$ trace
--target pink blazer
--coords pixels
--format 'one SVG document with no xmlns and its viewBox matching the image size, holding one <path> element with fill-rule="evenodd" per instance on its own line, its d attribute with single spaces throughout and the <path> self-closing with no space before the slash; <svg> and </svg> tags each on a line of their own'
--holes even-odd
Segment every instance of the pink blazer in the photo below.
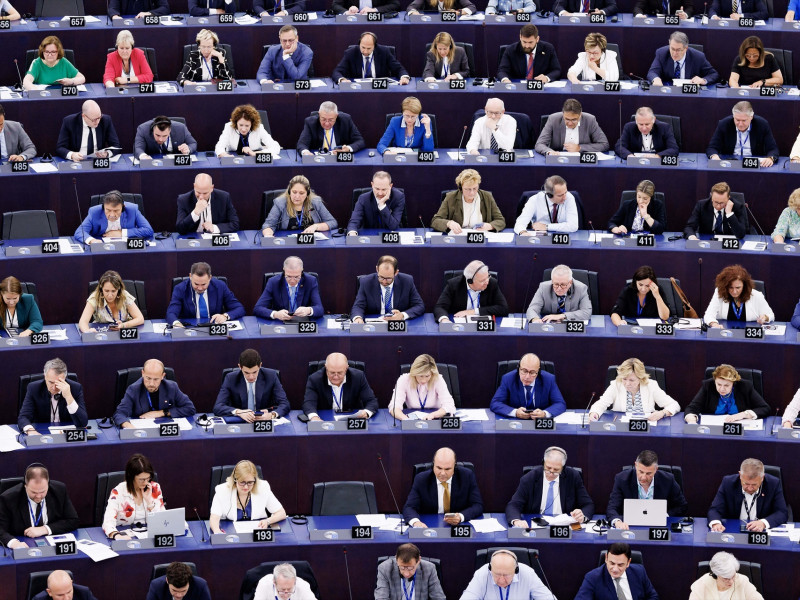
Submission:
<svg viewBox="0 0 800 600">
<path fill-rule="evenodd" d="M 153 74 L 143 51 L 138 48 L 133 48 L 130 59 L 134 72 L 141 83 L 153 82 Z M 104 86 L 107 81 L 113 81 L 122 74 L 122 60 L 117 51 L 108 54 L 103 79 Z"/>
</svg>

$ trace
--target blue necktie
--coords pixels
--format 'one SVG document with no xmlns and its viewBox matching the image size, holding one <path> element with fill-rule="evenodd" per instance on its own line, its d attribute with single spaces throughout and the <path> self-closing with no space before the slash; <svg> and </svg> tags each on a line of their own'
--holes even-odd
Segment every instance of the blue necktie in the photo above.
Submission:
<svg viewBox="0 0 800 600">
<path fill-rule="evenodd" d="M 532 388 L 531 386 L 524 386 L 525 390 L 525 407 L 528 408 L 530 407 Z"/>
<path fill-rule="evenodd" d="M 392 289 L 386 287 L 386 292 L 384 298 L 384 314 L 388 314 L 392 313 Z"/>
<path fill-rule="evenodd" d="M 669 14 L 669 0 L 663 0 L 663 4 L 662 7 L 664 14 Z"/>
<path fill-rule="evenodd" d="M 681 68 L 680 63 L 676 61 L 675 63 L 674 74 L 674 78 L 679 79 L 681 78 Z"/>
<path fill-rule="evenodd" d="M 545 510 L 543 514 L 549 516 L 553 516 L 554 493 L 554 489 L 555 481 L 550 481 L 547 493 Z"/>
<path fill-rule="evenodd" d="M 716 217 L 714 227 L 714 233 L 721 234 L 723 233 L 723 222 L 722 211 L 718 211 Z"/>
<path fill-rule="evenodd" d="M 254 387 L 254 383 L 247 383 L 248 393 L 248 409 L 255 412 L 255 402 Z"/>
<path fill-rule="evenodd" d="M 563 314 L 567 311 L 565 309 L 566 295 L 562 295 L 564 296 L 557 296 L 557 300 L 558 304 L 557 311 L 559 314 Z"/>
<path fill-rule="evenodd" d="M 208 319 L 209 317 L 208 305 L 203 294 L 198 294 L 199 315 L 201 319 Z"/>
<path fill-rule="evenodd" d="M 297 305 L 296 295 L 297 295 L 297 286 L 293 287 L 289 287 L 290 305 L 291 312 L 293 313 L 296 311 Z"/>
</svg>

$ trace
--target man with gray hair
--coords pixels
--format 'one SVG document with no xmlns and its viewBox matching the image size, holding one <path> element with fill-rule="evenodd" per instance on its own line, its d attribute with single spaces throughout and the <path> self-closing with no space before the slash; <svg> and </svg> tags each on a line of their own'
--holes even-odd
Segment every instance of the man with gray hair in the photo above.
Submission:
<svg viewBox="0 0 800 600">
<path fill-rule="evenodd" d="M 380 563 L 378 567 L 376 588 L 374 594 L 375 600 L 406 600 L 410 598 L 417 600 L 444 600 L 445 596 L 438 577 L 435 565 L 429 561 L 421 558 L 419 547 L 412 543 L 403 543 L 397 549 L 395 557 L 391 557 Z"/>
<path fill-rule="evenodd" d="M 625 123 L 621 136 L 617 142 L 615 148 L 616 153 L 623 159 L 627 159 L 629 155 L 633 154 L 637 156 L 655 158 L 663 156 L 677 156 L 680 152 L 671 125 L 662 121 L 657 121 L 652 109 L 648 107 L 641 107 L 635 113 L 634 122 Z"/>
<path fill-rule="evenodd" d="M 313 114 L 304 120 L 304 128 L 297 142 L 297 150 L 306 155 L 310 155 L 318 151 L 334 153 L 341 152 L 357 152 L 366 146 L 362 136 L 349 114 L 338 111 L 337 105 L 330 101 L 325 101 L 320 106 L 317 114 Z"/>
<path fill-rule="evenodd" d="M 255 306 L 254 311 L 255 316 L 264 319 L 277 319 L 283 321 L 287 321 L 295 317 L 311 318 L 323 316 L 324 311 L 319 292 L 318 280 L 315 276 L 305 272 L 302 259 L 296 256 L 290 256 L 285 259 L 282 272 L 269 278 L 261 295 Z"/>
<path fill-rule="evenodd" d="M 778 477 L 765 473 L 764 465 L 759 459 L 749 458 L 742 462 L 738 474 L 728 475 L 724 477 L 710 508 L 708 514 L 708 524 L 711 530 L 719 532 L 726 530 L 721 520 L 728 519 L 737 520 L 745 522 L 747 531 L 761 531 L 778 526 L 788 521 L 788 513 L 781 481 Z"/>
<path fill-rule="evenodd" d="M 541 282 L 530 304 L 527 309 L 526 316 L 529 322 L 560 322 L 564 320 L 589 320 L 593 309 L 587 285 L 573 279 L 572 271 L 568 266 L 561 264 L 553 268 L 551 272 L 551 280 Z"/>
<path fill-rule="evenodd" d="M 67 379 L 68 371 L 66 364 L 58 357 L 45 362 L 42 379 L 36 379 L 29 383 L 18 417 L 18 426 L 21 431 L 29 435 L 39 435 L 34 426 L 35 423 L 70 423 L 79 428 L 87 428 L 88 418 L 81 383 Z"/>
<path fill-rule="evenodd" d="M 607 137 L 601 128 L 595 116 L 583 111 L 581 103 L 576 98 L 569 98 L 562 104 L 562 111 L 550 114 L 535 144 L 535 151 L 543 155 L 558 154 L 562 152 L 606 152 L 610 147 Z"/>
<path fill-rule="evenodd" d="M 47 600 L 52 597 L 55 600 L 97 600 L 89 588 L 85 586 L 74 584 L 72 578 L 68 572 L 63 570 L 55 570 L 50 573 L 47 579 L 47 588 L 33 597 L 33 600 Z"/>
<path fill-rule="evenodd" d="M 311 590 L 309 583 L 297 576 L 295 567 L 288 563 L 276 565 L 272 573 L 261 578 L 255 590 L 254 600 L 272 600 L 273 596 L 279 600 L 315 600 L 314 594 Z"/>
<path fill-rule="evenodd" d="M 579 219 L 576 199 L 573 194 L 568 191 L 566 182 L 562 177 L 555 175 L 547 178 L 544 183 L 542 190 L 529 197 L 514 225 L 514 232 L 523 236 L 542 234 L 547 232 L 568 233 L 575 233 L 579 227 Z"/>
<path fill-rule="evenodd" d="M 465 148 L 471 154 L 475 155 L 479 154 L 479 150 L 492 150 L 495 154 L 501 150 L 513 150 L 516 137 L 517 123 L 514 118 L 506 114 L 503 100 L 499 98 L 488 98 L 485 107 L 485 114 L 474 121 L 470 137 Z"/>
<path fill-rule="evenodd" d="M 719 79 L 719 75 L 702 52 L 689 47 L 689 38 L 684 32 L 676 31 L 670 35 L 668 46 L 659 48 L 647 74 L 647 78 L 655 86 L 670 85 L 676 80 L 688 80 L 692 83 L 703 85 L 714 85 Z"/>
<path fill-rule="evenodd" d="M 738 159 L 746 157 L 761 157 L 759 163 L 761 167 L 771 167 L 777 160 L 780 153 L 769 124 L 767 120 L 759 116 L 755 116 L 751 103 L 747 101 L 740 101 L 733 106 L 732 114 L 719 121 L 717 127 L 706 151 L 707 156 L 711 159 L 718 159 L 722 156 L 731 156 Z"/>
<path fill-rule="evenodd" d="M 476 315 L 487 316 L 508 316 L 509 312 L 508 304 L 495 278 L 491 276 L 488 265 L 479 260 L 474 260 L 465 267 L 462 275 L 451 278 L 445 286 L 435 306 L 434 313 L 437 322 L 450 322 L 449 314 L 455 317 L 466 317 Z"/>
</svg>

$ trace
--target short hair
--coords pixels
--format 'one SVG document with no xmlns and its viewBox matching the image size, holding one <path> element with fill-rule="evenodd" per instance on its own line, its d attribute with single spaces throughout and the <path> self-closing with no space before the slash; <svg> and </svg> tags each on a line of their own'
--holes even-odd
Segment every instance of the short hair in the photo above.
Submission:
<svg viewBox="0 0 800 600">
<path fill-rule="evenodd" d="M 282 26 L 279 30 L 279 36 L 284 33 L 288 32 L 292 32 L 297 35 L 298 34 L 298 30 L 293 25 L 289 24 Z"/>
<path fill-rule="evenodd" d="M 323 101 L 320 105 L 318 112 L 330 112 L 338 114 L 338 107 L 334 102 L 330 101 Z"/>
<path fill-rule="evenodd" d="M 561 177 L 557 175 L 554 175 L 547 178 L 544 183 L 544 188 L 546 193 L 553 194 L 556 185 L 566 185 L 566 181 Z"/>
<path fill-rule="evenodd" d="M 729 579 L 735 576 L 739 569 L 740 564 L 733 554 L 722 551 L 715 553 L 709 562 L 709 570 L 716 576 Z"/>
<path fill-rule="evenodd" d="M 650 279 L 652 282 L 657 283 L 657 279 L 656 274 L 654 270 L 651 266 L 647 265 L 643 265 L 636 269 L 632 277 L 630 287 L 635 290 L 637 289 L 636 283 L 645 279 Z"/>
<path fill-rule="evenodd" d="M 571 280 L 573 277 L 573 273 L 570 267 L 563 264 L 559 264 L 552 269 L 551 274 L 551 278 L 558 275 L 563 275 L 569 277 Z"/>
<path fill-rule="evenodd" d="M 152 465 L 147 457 L 140 453 L 134 453 L 128 460 L 125 467 L 125 481 L 128 493 L 135 496 L 135 490 L 134 481 L 137 476 L 143 473 L 149 474 L 152 481 L 155 477 L 155 473 Z"/>
<path fill-rule="evenodd" d="M 190 275 L 203 276 L 211 276 L 212 272 L 211 268 L 209 264 L 205 262 L 196 262 L 191 265 L 190 271 Z"/>
<path fill-rule="evenodd" d="M 479 270 L 486 268 L 488 272 L 488 265 L 479 260 L 474 260 L 469 263 L 463 270 L 463 274 L 466 279 L 473 279 Z"/>
<path fill-rule="evenodd" d="M 562 112 L 568 112 L 578 114 L 582 114 L 582 105 L 577 99 L 573 98 L 569 98 L 562 104 Z"/>
<path fill-rule="evenodd" d="M 728 364 L 721 364 L 716 367 L 712 373 L 712 378 L 715 379 L 719 378 L 727 380 L 727 381 L 736 382 L 741 380 L 741 376 L 735 368 Z"/>
<path fill-rule="evenodd" d="M 190 567 L 185 563 L 177 561 L 169 564 L 166 570 L 166 582 L 171 585 L 178 588 L 182 588 L 189 584 L 193 577 Z"/>
<path fill-rule="evenodd" d="M 614 556 L 624 555 L 630 560 L 632 555 L 631 548 L 629 544 L 624 542 L 614 542 L 609 548 L 606 555 L 616 555 Z"/>
<path fill-rule="evenodd" d="M 561 459 L 562 467 L 566 466 L 567 460 L 567 455 L 566 451 L 562 448 L 557 446 L 551 446 L 546 449 L 543 456 L 543 460 L 547 460 L 549 456 L 556 455 Z"/>
<path fill-rule="evenodd" d="M 719 182 L 713 185 L 710 190 L 711 194 L 715 193 L 720 194 L 730 195 L 731 188 L 728 183 L 724 182 Z"/>
<path fill-rule="evenodd" d="M 230 475 L 226 480 L 226 483 L 229 489 L 233 490 L 236 486 L 236 482 L 240 480 L 244 481 L 246 477 L 251 477 L 255 482 L 254 486 L 251 489 L 252 494 L 257 494 L 259 480 L 257 467 L 252 461 L 244 459 L 238 462 L 234 467 Z"/>
<path fill-rule="evenodd" d="M 121 45 L 126 43 L 133 48 L 135 44 L 134 43 L 134 39 L 132 34 L 129 30 L 125 29 L 119 32 L 116 39 L 115 46 L 118 49 Z"/>
<path fill-rule="evenodd" d="M 376 181 L 374 180 L 380 178 L 384 179 L 388 179 L 391 184 L 392 179 L 390 174 L 386 171 L 377 171 L 373 174 L 372 179 L 372 181 Z"/>
<path fill-rule="evenodd" d="M 532 24 L 527 24 L 521 27 L 519 34 L 520 37 L 528 38 L 533 37 L 538 37 L 539 35 L 538 29 L 536 25 Z"/>
<path fill-rule="evenodd" d="M 154 364 L 160 367 L 162 375 L 163 374 L 165 373 L 165 367 L 164 363 L 160 360 L 155 358 L 151 358 L 151 359 L 146 360 L 142 368 L 142 371 L 146 368 L 148 364 Z"/>
<path fill-rule="evenodd" d="M 438 56 L 437 47 L 440 44 L 448 46 L 449 50 L 447 56 L 449 62 L 452 63 L 455 53 L 455 43 L 451 35 L 446 32 L 439 32 L 435 37 L 431 45 L 429 52 L 434 55 L 436 62 L 441 62 L 441 58 Z"/>
<path fill-rule="evenodd" d="M 485 107 L 489 105 L 490 103 L 495 102 L 500 104 L 503 110 L 505 110 L 505 106 L 504 102 L 501 98 L 495 97 L 489 97 L 485 103 Z"/>
<path fill-rule="evenodd" d="M 44 38 L 40 44 L 38 50 L 38 56 L 43 59 L 44 53 L 45 48 L 49 45 L 55 45 L 57 49 L 58 55 L 58 59 L 64 58 L 64 51 L 63 44 L 57 36 L 52 35 Z"/>
<path fill-rule="evenodd" d="M 740 473 L 760 477 L 764 475 L 765 469 L 764 465 L 762 461 L 754 458 L 747 458 L 740 464 Z"/>
<path fill-rule="evenodd" d="M 251 123 L 251 130 L 257 129 L 261 124 L 261 118 L 256 108 L 249 104 L 236 106 L 231 114 L 230 122 L 234 129 L 237 127 L 237 122 L 243 118 Z"/>
<path fill-rule="evenodd" d="M 4 116 L 5 115 L 5 111 L 4 108 L 0 103 L 0 116 Z"/>
<path fill-rule="evenodd" d="M 636 116 L 640 116 L 651 117 L 655 119 L 655 114 L 651 107 L 643 106 L 638 108 L 635 114 Z"/>
<path fill-rule="evenodd" d="M 42 463 L 33 463 L 26 468 L 24 479 L 25 486 L 31 481 L 43 479 L 49 482 L 49 471 Z"/>
<path fill-rule="evenodd" d="M 297 575 L 295 567 L 288 563 L 282 563 L 275 566 L 273 570 L 273 580 L 278 578 L 294 580 L 297 579 Z"/>
<path fill-rule="evenodd" d="M 649 450 L 642 450 L 637 456 L 635 462 L 640 464 L 646 467 L 654 466 L 658 466 L 658 457 L 655 451 Z"/>
<path fill-rule="evenodd" d="M 601 51 L 605 51 L 607 47 L 607 41 L 606 37 L 602 34 L 598 32 L 592 32 L 587 35 L 584 41 L 584 48 L 586 49 L 595 47 L 599 47 Z"/>
<path fill-rule="evenodd" d="M 196 36 L 196 43 L 199 44 L 205 40 L 211 39 L 216 47 L 219 43 L 219 38 L 216 33 L 208 29 L 201 29 Z"/>
<path fill-rule="evenodd" d="M 359 38 L 359 42 L 361 42 L 365 36 L 369 36 L 372 37 L 374 44 L 377 45 L 378 41 L 377 35 L 374 33 L 369 31 L 365 31 L 360 34 Z"/>
<path fill-rule="evenodd" d="M 715 279 L 715 284 L 718 296 L 728 303 L 732 301 L 728 289 L 733 282 L 737 280 L 742 281 L 743 287 L 739 297 L 740 301 L 744 303 L 750 300 L 754 286 L 753 281 L 748 271 L 742 266 L 738 265 L 730 265 L 722 269 Z"/>
<path fill-rule="evenodd" d="M 417 356 L 411 365 L 409 372 L 409 376 L 414 378 L 416 384 L 416 377 L 430 373 L 431 377 L 427 386 L 430 390 L 434 386 L 436 379 L 439 375 L 435 359 L 430 354 L 422 354 Z"/>
<path fill-rule="evenodd" d="M 669 42 L 675 41 L 679 43 L 685 47 L 687 47 L 689 43 L 689 39 L 687 35 L 683 32 L 679 31 L 674 31 L 669 37 Z"/>
<path fill-rule="evenodd" d="M 262 360 L 260 355 L 257 350 L 251 348 L 247 348 L 241 353 L 239 358 L 238 363 L 241 367 L 250 368 L 262 365 Z"/>
<path fill-rule="evenodd" d="M 302 270 L 304 266 L 303 262 L 301 258 L 297 256 L 288 256 L 284 261 L 283 266 L 283 270 L 290 269 L 299 268 Z"/>
<path fill-rule="evenodd" d="M 640 192 L 647 195 L 652 199 L 655 193 L 655 186 L 653 182 L 649 180 L 642 180 L 636 187 L 636 192 Z"/>
<path fill-rule="evenodd" d="M 420 560 L 420 550 L 414 543 L 405 543 L 398 546 L 396 553 L 396 559 L 405 562 L 409 562 L 412 560 Z"/>
<path fill-rule="evenodd" d="M 420 101 L 418 98 L 411 96 L 405 98 L 401 104 L 401 111 L 406 111 L 407 110 L 417 115 L 419 115 L 422 111 L 422 106 Z"/>
<path fill-rule="evenodd" d="M 57 375 L 67 374 L 68 370 L 67 366 L 63 360 L 59 358 L 53 358 L 46 362 L 43 369 L 43 373 L 46 375 L 48 371 L 52 370 L 55 371 Z"/>
<path fill-rule="evenodd" d="M 649 380 L 649 376 L 645 370 L 645 366 L 641 360 L 637 358 L 628 358 L 617 367 L 617 375 L 616 380 L 619 381 L 631 374 L 634 374 L 642 384 L 646 384 Z"/>
<path fill-rule="evenodd" d="M 744 114 L 751 117 L 754 115 L 754 111 L 752 105 L 749 101 L 740 101 L 735 104 L 732 109 L 732 114 Z"/>
<path fill-rule="evenodd" d="M 456 185 L 460 188 L 465 184 L 474 183 L 481 184 L 481 177 L 477 170 L 471 168 L 462 170 L 458 175 L 455 180 Z"/>
<path fill-rule="evenodd" d="M 758 36 L 749 36 L 744 39 L 740 45 L 738 53 L 739 62 L 738 63 L 739 66 L 744 66 L 749 63 L 745 56 L 748 49 L 756 49 L 759 53 L 759 57 L 754 66 L 756 68 L 760 68 L 764 66 L 765 59 L 765 55 L 773 53 L 766 51 L 762 41 Z"/>
<path fill-rule="evenodd" d="M 790 195 L 788 199 L 788 204 L 787 202 L 788 207 L 796 211 L 799 206 L 800 208 L 800 188 L 796 188 Z"/>
<path fill-rule="evenodd" d="M 382 255 L 378 260 L 376 267 L 380 267 L 381 265 L 386 263 L 390 264 L 393 268 L 395 272 L 398 270 L 398 262 L 396 258 L 390 255 Z"/>
<path fill-rule="evenodd" d="M 102 201 L 103 206 L 109 205 L 112 206 L 117 206 L 124 205 L 124 200 L 121 192 L 117 190 L 112 190 L 104 194 Z"/>
</svg>

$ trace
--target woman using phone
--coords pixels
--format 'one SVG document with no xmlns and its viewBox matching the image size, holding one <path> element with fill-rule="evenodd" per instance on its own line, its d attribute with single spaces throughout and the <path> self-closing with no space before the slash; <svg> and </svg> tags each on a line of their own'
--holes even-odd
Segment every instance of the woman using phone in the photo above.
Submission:
<svg viewBox="0 0 800 600">
<path fill-rule="evenodd" d="M 121 526 L 131 526 L 135 528 L 144 528 L 147 520 L 147 514 L 165 510 L 165 505 L 159 484 L 154 481 L 155 475 L 151 462 L 143 455 L 138 453 L 131 456 L 126 465 L 125 472 L 125 480 L 119 483 L 111 492 L 107 503 L 102 526 L 103 530 L 110 539 L 131 539 L 130 534 L 117 530 Z"/>
</svg>

